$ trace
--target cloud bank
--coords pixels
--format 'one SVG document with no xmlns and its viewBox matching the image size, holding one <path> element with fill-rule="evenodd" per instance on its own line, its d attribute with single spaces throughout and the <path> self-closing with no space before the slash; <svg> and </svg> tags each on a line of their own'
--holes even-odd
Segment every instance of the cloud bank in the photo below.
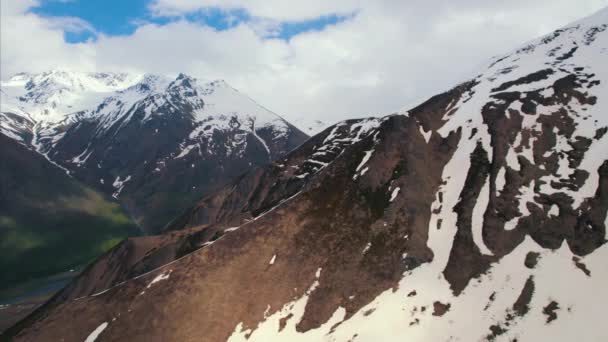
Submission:
<svg viewBox="0 0 608 342">
<path fill-rule="evenodd" d="M 1 0 L 0 78 L 5 79 L 18 72 L 38 72 L 55 68 L 98 71 L 128 71 L 173 74 L 184 72 L 203 79 L 223 79 L 265 106 L 289 119 L 303 117 L 333 121 L 347 118 L 387 114 L 417 103 L 470 77 L 494 55 L 505 53 L 527 41 L 596 11 L 608 4 L 608 0 L 534 0 L 491 1 L 473 0 L 452 1 L 442 0 L 414 1 L 387 0 L 375 1 L 340 0 L 332 1 L 313 0 L 298 2 L 275 0 L 154 0 L 147 6 L 151 17 L 167 19 L 165 23 L 141 20 L 132 34 L 117 36 L 104 35 L 79 17 L 44 17 L 31 12 L 39 3 L 33 0 Z M 285 39 L 269 33 L 283 25 L 326 17 L 343 15 L 346 19 L 317 30 L 309 30 Z M 245 12 L 250 19 L 242 22 L 237 17 L 227 29 L 219 30 L 202 22 L 189 20 L 188 15 L 211 9 L 222 11 L 228 19 L 233 11 Z M 96 38 L 74 44 L 64 42 L 65 32 L 93 32 Z"/>
</svg>

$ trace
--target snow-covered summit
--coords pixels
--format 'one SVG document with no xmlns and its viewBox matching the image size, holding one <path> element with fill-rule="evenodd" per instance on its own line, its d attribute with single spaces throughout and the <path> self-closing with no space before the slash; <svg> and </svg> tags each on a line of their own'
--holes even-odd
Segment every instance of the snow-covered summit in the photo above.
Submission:
<svg viewBox="0 0 608 342">
<path fill-rule="evenodd" d="M 4 101 L 10 101 L 11 105 L 18 108 L 27 113 L 37 122 L 56 122 L 62 120 L 66 114 L 82 110 L 93 106 L 103 98 L 116 91 L 124 89 L 136 83 L 142 76 L 137 74 L 90 72 L 80 72 L 60 70 L 54 70 L 37 74 L 20 73 L 14 76 L 7 81 L 0 84 L 1 88 L 8 98 Z"/>
<path fill-rule="evenodd" d="M 258 104 L 252 99 L 236 90 L 223 80 L 216 80 L 209 82 L 181 73 L 175 78 L 154 74 L 137 74 L 102 72 L 78 72 L 62 70 L 53 70 L 37 74 L 19 73 L 0 85 L 2 92 L 2 113 L 9 112 L 27 117 L 36 124 L 35 137 L 48 138 L 55 136 L 51 141 L 58 142 L 56 135 L 63 131 L 63 126 L 83 120 L 96 120 L 101 123 L 100 132 L 125 119 L 130 119 L 135 112 L 142 111 L 141 121 L 146 122 L 153 114 L 188 113 L 194 122 L 211 121 L 217 122 L 219 126 L 229 126 L 231 120 L 236 120 L 252 129 L 272 126 L 281 131 L 287 131 L 287 123 L 281 117 Z"/>
<path fill-rule="evenodd" d="M 52 70 L 40 73 L 18 73 L 2 84 L 3 87 L 25 87 L 26 90 L 31 90 L 35 88 L 47 86 L 51 84 L 77 90 L 104 91 L 106 92 L 127 87 L 140 78 L 142 76 L 138 74 L 107 72 L 89 72 L 71 71 L 59 69 Z"/>
<path fill-rule="evenodd" d="M 281 117 L 263 107 L 247 96 L 241 93 L 222 80 L 217 80 L 209 82 L 201 81 L 196 78 L 181 73 L 175 78 L 150 74 L 145 74 L 135 83 L 126 88 L 110 93 L 97 104 L 83 111 L 77 116 L 92 119 L 96 119 L 102 122 L 102 130 L 107 129 L 125 118 L 130 118 L 135 114 L 140 112 L 144 113 L 140 120 L 144 123 L 154 115 L 179 115 L 188 114 L 194 123 L 205 122 L 208 127 L 210 122 L 216 123 L 216 128 L 229 127 L 232 120 L 236 120 L 245 127 L 252 129 L 272 126 L 280 130 L 286 130 L 288 125 Z"/>
</svg>

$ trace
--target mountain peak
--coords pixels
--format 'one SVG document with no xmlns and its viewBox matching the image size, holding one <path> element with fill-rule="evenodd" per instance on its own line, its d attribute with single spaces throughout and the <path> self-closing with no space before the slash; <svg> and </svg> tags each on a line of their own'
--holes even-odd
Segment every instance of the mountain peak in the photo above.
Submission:
<svg viewBox="0 0 608 342">
<path fill-rule="evenodd" d="M 184 73 L 180 72 L 176 78 L 176 80 L 192 80 L 192 81 L 196 80 L 195 78 L 188 75 Z"/>
<path fill-rule="evenodd" d="M 134 90 L 139 93 L 143 94 L 154 93 L 159 93 L 165 90 L 172 81 L 170 78 L 156 74 L 146 73 L 141 76 L 138 82 L 123 91 L 126 92 L 130 90 Z"/>
<path fill-rule="evenodd" d="M 190 88 L 200 87 L 201 88 L 218 88 L 223 87 L 235 89 L 227 83 L 224 79 L 217 79 L 210 81 L 200 79 L 189 75 L 184 73 L 179 73 L 177 77 L 172 81 L 169 87 L 174 87 L 178 86 Z"/>
<path fill-rule="evenodd" d="M 20 73 L 13 76 L 8 81 L 1 84 L 2 89 L 13 107 L 18 107 L 32 116 L 36 121 L 45 122 L 54 122 L 63 120 L 66 115 L 86 109 L 93 103 L 98 102 L 111 93 L 123 90 L 135 84 L 142 79 L 142 75 L 116 72 L 86 72 L 63 69 L 54 69 L 39 73 Z"/>
<path fill-rule="evenodd" d="M 579 25 L 588 26 L 586 27 L 593 26 L 604 26 L 608 25 L 608 6 L 603 8 L 588 16 L 573 22 L 565 26 L 568 27 Z"/>
<path fill-rule="evenodd" d="M 170 83 L 167 89 L 169 90 L 179 88 L 189 89 L 188 95 L 192 96 L 196 95 L 196 91 L 194 90 L 194 86 L 195 88 L 197 82 L 196 78 L 191 77 L 183 73 L 180 73 L 174 81 Z"/>
</svg>

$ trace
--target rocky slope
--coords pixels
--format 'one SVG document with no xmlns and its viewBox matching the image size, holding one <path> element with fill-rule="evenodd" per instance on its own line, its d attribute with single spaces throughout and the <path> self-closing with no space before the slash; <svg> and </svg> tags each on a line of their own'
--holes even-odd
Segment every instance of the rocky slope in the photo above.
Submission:
<svg viewBox="0 0 608 342">
<path fill-rule="evenodd" d="M 6 334 L 18 341 L 53 340 L 80 341 L 85 339 L 151 341 L 397 341 L 472 341 L 605 340 L 608 336 L 602 325 L 608 275 L 604 262 L 608 255 L 605 242 L 608 204 L 608 132 L 607 100 L 608 8 L 590 17 L 567 26 L 495 60 L 474 79 L 432 98 L 410 111 L 377 119 L 347 121 L 328 128 L 273 164 L 253 170 L 211 196 L 207 196 L 169 225 L 157 242 L 135 239 L 114 249 L 53 300 Z M 123 269 L 103 279 L 101 288 L 96 288 L 96 275 Z"/>
<path fill-rule="evenodd" d="M 20 74 L 3 84 L 3 101 L 0 130 L 6 135 L 31 147 L 68 171 L 70 175 L 118 199 L 127 209 L 136 222 L 147 232 L 157 231 L 199 197 L 219 188 L 252 166 L 264 164 L 284 154 L 302 143 L 308 137 L 289 123 L 221 81 L 205 83 L 183 74 L 174 79 L 153 75 L 140 76 L 124 74 L 53 71 L 37 75 Z"/>
</svg>

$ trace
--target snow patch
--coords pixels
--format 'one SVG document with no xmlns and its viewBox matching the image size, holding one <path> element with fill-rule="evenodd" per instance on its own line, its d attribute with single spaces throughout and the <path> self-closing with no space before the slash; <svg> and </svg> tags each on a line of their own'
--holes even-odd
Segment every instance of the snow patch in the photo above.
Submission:
<svg viewBox="0 0 608 342">
<path fill-rule="evenodd" d="M 129 174 L 123 181 L 122 179 L 121 181 L 120 176 L 117 176 L 113 183 L 113 187 L 117 190 L 113 193 L 112 197 L 116 199 L 117 199 L 125 185 L 126 182 L 130 181 L 131 177 Z"/>
<path fill-rule="evenodd" d="M 500 195 L 498 194 L 503 190 L 506 183 L 506 179 L 505 177 L 506 171 L 505 167 L 501 167 L 498 172 L 496 177 L 495 184 L 496 195 Z"/>
<path fill-rule="evenodd" d="M 419 130 L 421 134 L 424 138 L 426 143 L 428 144 L 429 141 L 433 130 L 425 131 L 422 126 L 419 126 Z"/>
<path fill-rule="evenodd" d="M 559 206 L 555 204 L 553 204 L 548 212 L 548 216 L 551 217 L 555 217 L 559 216 L 560 213 Z"/>
<path fill-rule="evenodd" d="M 362 254 L 366 254 L 367 252 L 371 247 L 371 242 L 368 242 L 364 248 L 362 252 Z"/>
<path fill-rule="evenodd" d="M 179 159 L 184 157 L 190 153 L 192 149 L 193 149 L 199 145 L 197 144 L 187 145 L 184 149 L 183 148 L 180 152 L 175 158 L 175 159 Z"/>
<path fill-rule="evenodd" d="M 318 279 L 322 269 L 320 267 L 315 274 L 316 278 L 312 284 L 301 297 L 291 302 L 286 303 L 280 310 L 269 316 L 254 329 L 245 329 L 242 322 L 237 325 L 227 341 L 232 342 L 262 341 L 266 342 L 279 341 L 301 342 L 314 341 L 325 341 L 333 326 L 339 322 L 343 321 L 346 315 L 346 311 L 342 306 L 330 317 L 328 321 L 318 328 L 310 330 L 305 333 L 301 333 L 296 330 L 296 326 L 304 314 L 307 302 L 310 296 L 316 289 L 319 285 Z M 282 330 L 279 332 L 281 318 L 291 314 L 292 318 L 288 320 Z"/>
<path fill-rule="evenodd" d="M 487 208 L 489 201 L 489 177 L 486 177 L 486 180 L 481 190 L 473 209 L 472 218 L 472 230 L 473 240 L 480 250 L 481 253 L 487 255 L 494 255 L 487 247 L 484 242 L 482 233 L 484 220 L 483 219 L 484 214 Z"/>
<path fill-rule="evenodd" d="M 393 201 L 397 196 L 400 190 L 400 187 L 397 187 L 392 191 L 391 196 L 389 202 L 393 202 Z"/>
<path fill-rule="evenodd" d="M 98 326 L 93 332 L 91 332 L 85 340 L 85 342 L 94 342 L 103 331 L 107 328 L 108 324 L 107 322 L 104 322 Z"/>
<path fill-rule="evenodd" d="M 356 169 L 357 173 L 369 160 L 374 151 L 374 149 L 367 151 L 365 151 L 365 154 L 360 163 L 357 167 Z"/>
<path fill-rule="evenodd" d="M 148 289 L 154 284 L 160 281 L 169 279 L 172 270 L 167 271 L 169 272 L 164 272 L 156 276 L 146 287 L 146 289 Z"/>
</svg>

